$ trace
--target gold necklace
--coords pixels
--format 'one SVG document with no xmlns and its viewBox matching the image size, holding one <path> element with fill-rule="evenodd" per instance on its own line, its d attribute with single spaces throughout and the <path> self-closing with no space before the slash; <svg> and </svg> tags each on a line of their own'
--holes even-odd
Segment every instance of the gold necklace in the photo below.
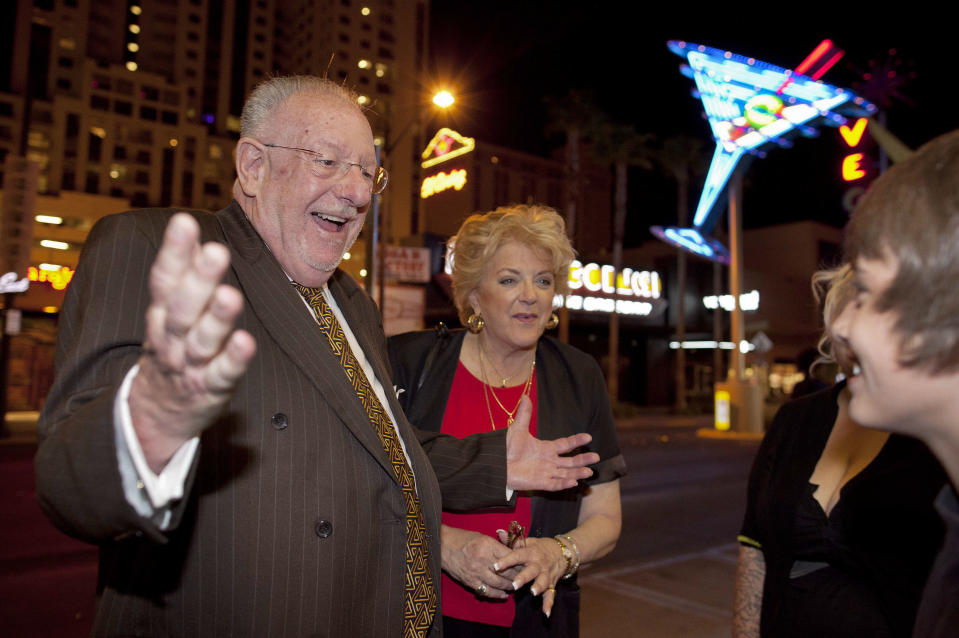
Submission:
<svg viewBox="0 0 959 638">
<path fill-rule="evenodd" d="M 532 381 L 535 369 L 535 356 L 532 360 L 529 374 L 520 397 L 512 411 L 508 410 L 499 399 L 493 388 L 483 380 L 484 397 L 490 418 L 491 425 L 491 429 L 496 429 L 489 400 L 489 394 L 492 394 L 494 399 L 498 405 L 507 415 L 507 427 L 513 423 L 515 415 L 521 403 L 523 396 L 529 396 Z M 482 355 L 480 355 L 480 365 L 483 376 L 487 377 Z"/>
<path fill-rule="evenodd" d="M 500 371 L 490 362 L 491 367 L 493 367 L 495 375 L 500 379 L 500 387 L 505 388 L 508 381 L 509 381 L 518 374 L 518 372 L 508 376 L 503 377 Z M 483 358 L 482 349 L 479 344 L 479 341 L 477 341 L 477 345 L 481 361 Z M 486 374 L 484 370 L 484 377 Z"/>
<path fill-rule="evenodd" d="M 484 356 L 482 347 L 478 338 L 476 342 L 478 356 L 480 360 L 481 368 L 483 368 L 484 382 L 488 382 L 489 376 L 484 367 Z M 490 365 L 494 368 L 494 372 L 500 380 L 500 387 L 505 388 L 507 382 L 516 376 L 520 372 L 517 372 L 505 377 L 502 376 L 498 369 L 497 370 L 491 361 Z M 535 349 L 533 355 L 533 359 L 535 359 Z"/>
</svg>

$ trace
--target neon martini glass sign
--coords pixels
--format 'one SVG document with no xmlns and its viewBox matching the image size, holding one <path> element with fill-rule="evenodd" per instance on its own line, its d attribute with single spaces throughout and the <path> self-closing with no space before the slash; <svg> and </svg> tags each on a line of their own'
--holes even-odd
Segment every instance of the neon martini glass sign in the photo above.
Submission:
<svg viewBox="0 0 959 638">
<path fill-rule="evenodd" d="M 695 95 L 702 101 L 716 145 L 701 197 L 694 215 L 693 228 L 653 227 L 652 232 L 661 239 L 708 258 L 728 262 L 728 254 L 719 242 L 708 237 L 724 209 L 719 203 L 733 173 L 746 160 L 755 156 L 764 157 L 767 149 L 774 146 L 791 147 L 790 138 L 797 135 L 814 136 L 818 125 L 842 126 L 851 118 L 867 117 L 877 111 L 875 106 L 847 90 L 817 80 L 840 57 L 826 40 L 794 71 L 726 51 L 680 41 L 669 41 L 669 48 L 689 63 L 680 69 L 696 83 Z M 814 66 L 819 66 L 809 77 L 800 73 Z M 824 55 L 828 63 L 815 65 L 815 61 Z"/>
</svg>

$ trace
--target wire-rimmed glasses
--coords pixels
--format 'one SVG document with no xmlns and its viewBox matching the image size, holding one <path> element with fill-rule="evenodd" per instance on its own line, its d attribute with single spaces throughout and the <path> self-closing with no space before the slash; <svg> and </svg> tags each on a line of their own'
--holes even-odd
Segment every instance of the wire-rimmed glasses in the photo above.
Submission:
<svg viewBox="0 0 959 638">
<path fill-rule="evenodd" d="M 335 178 L 339 179 L 346 175 L 353 166 L 358 167 L 363 178 L 369 183 L 371 194 L 381 194 L 387 185 L 389 177 L 387 171 L 382 166 L 366 167 L 360 164 L 339 160 L 329 154 L 297 147 L 292 147 L 276 144 L 264 143 L 265 147 L 290 150 L 302 153 L 309 164 L 312 173 L 320 178 L 326 179 Z"/>
</svg>

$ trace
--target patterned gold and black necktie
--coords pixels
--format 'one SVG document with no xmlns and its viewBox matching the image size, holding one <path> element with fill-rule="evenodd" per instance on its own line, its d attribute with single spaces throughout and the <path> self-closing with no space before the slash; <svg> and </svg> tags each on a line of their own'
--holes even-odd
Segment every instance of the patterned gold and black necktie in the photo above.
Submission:
<svg viewBox="0 0 959 638">
<path fill-rule="evenodd" d="M 296 288 L 313 310 L 321 330 L 327 338 L 334 353 L 338 358 L 358 398 L 363 405 L 386 453 L 389 458 L 396 478 L 402 489 L 406 506 L 406 530 L 407 536 L 406 581 L 404 619 L 404 638 L 427 636 L 437 607 L 437 596 L 429 566 L 429 550 L 426 537 L 426 530 L 412 472 L 408 464 L 392 423 L 352 351 L 341 327 L 319 288 L 310 288 L 294 283 Z"/>
</svg>

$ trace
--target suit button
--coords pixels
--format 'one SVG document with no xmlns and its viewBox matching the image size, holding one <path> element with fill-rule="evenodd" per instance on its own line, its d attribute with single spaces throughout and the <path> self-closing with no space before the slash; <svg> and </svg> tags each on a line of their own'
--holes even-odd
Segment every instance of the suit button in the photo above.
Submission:
<svg viewBox="0 0 959 638">
<path fill-rule="evenodd" d="M 314 530 L 316 535 L 321 538 L 325 538 L 329 537 L 332 533 L 333 529 L 332 523 L 326 520 L 319 520 L 315 525 Z"/>
<path fill-rule="evenodd" d="M 271 423 L 273 427 L 277 430 L 282 430 L 288 427 L 288 420 L 287 416 L 283 413 L 275 413 L 271 418 Z"/>
</svg>

